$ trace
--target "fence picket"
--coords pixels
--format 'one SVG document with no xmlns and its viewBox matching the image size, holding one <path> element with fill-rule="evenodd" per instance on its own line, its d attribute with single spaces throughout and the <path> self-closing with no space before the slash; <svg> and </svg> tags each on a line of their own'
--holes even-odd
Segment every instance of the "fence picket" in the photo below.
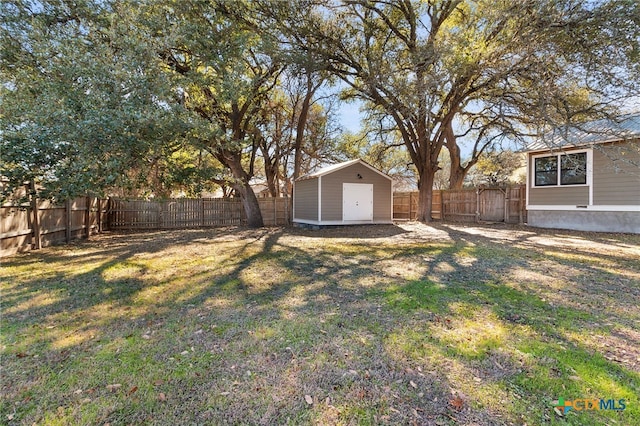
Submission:
<svg viewBox="0 0 640 426">
<path fill-rule="evenodd" d="M 522 186 L 510 187 L 505 190 L 492 188 L 452 190 L 434 190 L 432 201 L 432 219 L 466 222 L 473 222 L 486 219 L 504 221 L 508 223 L 524 223 L 526 219 L 526 187 Z M 393 196 L 393 220 L 416 220 L 417 216 L 419 192 L 396 192 Z M 491 202 L 487 199 L 493 191 L 504 191 L 504 202 Z M 487 191 L 483 198 L 481 192 Z"/>
<path fill-rule="evenodd" d="M 153 200 L 94 199 L 87 196 L 64 202 L 62 206 L 34 199 L 27 205 L 0 205 L 0 256 L 8 255 L 31 248 L 37 248 L 89 235 L 106 230 L 182 229 L 204 227 L 238 226 L 246 223 L 246 216 L 240 199 L 226 198 Z M 526 187 L 520 186 L 506 189 L 504 203 L 480 202 L 480 191 L 472 190 L 450 191 L 433 190 L 432 219 L 474 222 L 482 209 L 490 209 L 497 205 L 504 210 L 504 221 L 511 223 L 524 223 L 526 219 Z M 266 226 L 285 226 L 291 224 L 292 198 L 260 198 L 259 203 Z M 418 208 L 418 192 L 400 192 L 393 195 L 393 220 L 416 220 Z M 482 217 L 491 217 L 491 212 L 485 210 Z"/>
</svg>

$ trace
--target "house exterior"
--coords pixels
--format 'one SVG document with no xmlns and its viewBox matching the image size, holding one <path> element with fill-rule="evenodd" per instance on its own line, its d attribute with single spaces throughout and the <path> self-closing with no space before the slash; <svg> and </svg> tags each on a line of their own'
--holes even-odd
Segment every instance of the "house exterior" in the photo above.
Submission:
<svg viewBox="0 0 640 426">
<path fill-rule="evenodd" d="M 558 131 L 529 146 L 527 152 L 527 213 L 529 226 L 590 231 L 640 233 L 640 113 L 624 116 L 617 120 L 600 120 L 585 124 L 580 130 Z"/>
<path fill-rule="evenodd" d="M 327 167 L 301 177 L 294 182 L 293 208 L 293 222 L 301 224 L 321 225 L 386 224 L 392 223 L 393 212 L 392 178 L 360 159 L 356 159 Z"/>
</svg>

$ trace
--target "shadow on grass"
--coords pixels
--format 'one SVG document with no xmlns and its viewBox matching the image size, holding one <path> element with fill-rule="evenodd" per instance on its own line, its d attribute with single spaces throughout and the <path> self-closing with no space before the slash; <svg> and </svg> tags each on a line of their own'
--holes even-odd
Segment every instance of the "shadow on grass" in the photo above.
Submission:
<svg viewBox="0 0 640 426">
<path fill-rule="evenodd" d="M 557 398 L 623 398 L 636 404 L 640 381 L 638 365 L 615 362 L 605 358 L 593 345 L 584 344 L 574 335 L 600 333 L 606 335 L 616 335 L 615 327 L 628 326 L 636 329 L 639 301 L 635 288 L 626 288 L 625 283 L 633 285 L 633 281 L 620 280 L 619 274 L 602 267 L 601 254 L 584 249 L 578 259 L 566 255 L 575 255 L 575 249 L 537 248 L 527 240 L 532 236 L 527 234 L 506 239 L 474 235 L 471 244 L 468 233 L 458 231 L 450 234 L 457 244 L 465 246 L 464 255 L 475 259 L 470 264 L 458 265 L 438 275 L 436 283 L 432 275 L 376 292 L 394 309 L 407 313 L 423 312 L 422 323 L 415 326 L 426 338 L 416 339 L 429 342 L 427 346 L 442 356 L 455 358 L 484 379 L 493 374 L 480 374 L 477 360 L 489 359 L 497 349 L 511 348 L 508 362 L 514 371 L 506 380 L 500 378 L 501 389 L 515 401 L 515 407 L 541 422 L 553 421 L 553 414 L 539 414 Z M 574 274 L 559 277 L 561 298 L 549 300 L 535 290 L 535 286 L 545 287 L 545 282 L 514 285 L 514 278 L 504 266 L 516 266 L 548 273 L 547 266 L 536 264 L 535 260 L 550 262 L 563 268 L 575 270 Z M 608 418 L 632 424 L 640 419 L 640 411 L 632 409 L 622 413 L 584 413 L 572 420 L 579 424 L 598 424 Z M 638 273 L 636 257 L 612 253 L 602 257 L 630 276 Z M 457 265 L 456 253 L 446 252 L 431 261 Z M 621 308 L 618 312 L 592 308 L 605 298 L 609 299 L 606 306 Z M 465 327 L 464 317 L 471 319 L 482 327 Z M 502 361 L 498 373 L 510 368 Z M 504 329 L 503 334 L 490 332 L 495 327 Z M 561 286 L 569 286 L 573 292 L 567 294 Z M 524 361 L 515 356 L 520 353 L 528 356 Z M 469 269 L 481 269 L 481 274 L 475 274 Z"/>
<path fill-rule="evenodd" d="M 58 415 L 52 407 L 66 407 L 60 417 L 78 421 L 82 410 L 72 403 L 77 386 L 100 396 L 87 403 L 95 413 L 89 422 L 171 422 L 265 423 L 352 422 L 365 423 L 450 422 L 490 424 L 525 421 L 537 423 L 551 422 L 550 401 L 559 397 L 614 397 L 638 391 L 639 375 L 568 336 L 586 326 L 601 333 L 613 332 L 601 322 L 630 322 L 617 313 L 612 317 L 566 299 L 549 300 L 532 285 L 516 286 L 510 274 L 513 267 L 549 274 L 547 263 L 571 269 L 577 286 L 595 302 L 599 293 L 589 287 L 596 281 L 611 282 L 613 295 L 625 293 L 616 273 L 604 270 L 594 254 L 582 251 L 594 261 L 572 258 L 576 250 L 536 246 L 529 231 L 514 235 L 487 232 L 488 237 L 436 224 L 433 228 L 450 236 L 451 242 L 405 241 L 406 231 L 387 226 L 363 238 L 364 228 L 314 231 L 273 229 L 256 231 L 237 229 L 125 235 L 31 256 L 19 256 L 4 264 L 9 268 L 48 268 L 56 270 L 26 279 L 3 277 L 3 350 L 10 358 L 8 379 L 3 380 L 3 415 L 27 422 Z M 633 261 L 612 252 L 604 259 L 634 273 Z M 464 397 L 465 404 L 459 411 L 451 406 L 452 392 Z M 616 418 L 623 421 L 638 419 L 639 412 L 630 410 Z M 107 384 L 123 382 L 124 392 L 104 391 Z M 606 417 L 599 416 L 575 418 L 593 424 Z M 631 312 L 637 311 L 637 299 L 625 300 Z M 158 402 L 156 393 L 171 395 L 171 400 Z M 83 378 L 83 372 L 92 367 L 93 379 Z M 50 386 L 59 386 L 58 391 L 43 395 Z M 305 394 L 314 397 L 311 407 L 305 400 Z M 37 296 L 48 293 L 51 298 L 38 301 Z"/>
</svg>

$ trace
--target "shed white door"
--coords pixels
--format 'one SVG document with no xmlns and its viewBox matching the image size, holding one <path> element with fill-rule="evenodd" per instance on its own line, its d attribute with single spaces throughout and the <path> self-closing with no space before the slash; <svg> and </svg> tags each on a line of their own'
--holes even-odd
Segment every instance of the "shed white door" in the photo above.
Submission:
<svg viewBox="0 0 640 426">
<path fill-rule="evenodd" d="M 365 184 L 343 183 L 343 221 L 373 221 L 373 184 Z"/>
</svg>

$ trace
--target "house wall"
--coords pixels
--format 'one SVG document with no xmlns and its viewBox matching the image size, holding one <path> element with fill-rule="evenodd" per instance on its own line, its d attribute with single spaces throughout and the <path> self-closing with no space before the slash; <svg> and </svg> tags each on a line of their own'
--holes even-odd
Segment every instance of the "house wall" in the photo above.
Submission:
<svg viewBox="0 0 640 426">
<path fill-rule="evenodd" d="M 528 218 L 527 222 L 529 226 L 548 228 L 569 229 L 582 231 L 605 232 L 620 232 L 640 234 L 640 212 L 628 211 L 623 212 L 615 211 L 557 211 L 531 210 L 527 212 Z"/>
<path fill-rule="evenodd" d="M 631 142 L 616 144 L 596 146 L 593 151 L 593 205 L 640 205 L 640 160 L 640 141 L 636 141 L 634 146 Z"/>
<path fill-rule="evenodd" d="M 357 163 L 323 176 L 322 177 L 322 221 L 342 221 L 342 207 L 343 203 L 342 194 L 343 183 L 373 184 L 374 191 L 373 196 L 373 222 L 392 222 L 392 187 L 391 180 L 383 176 L 360 163 Z M 361 175 L 362 179 L 357 178 L 357 174 Z"/>
<path fill-rule="evenodd" d="M 559 187 L 553 186 L 538 188 L 533 187 L 534 154 L 528 154 L 528 195 L 527 206 L 528 224 L 537 227 L 568 229 L 587 231 L 640 233 L 640 158 L 640 140 L 594 145 L 589 151 L 591 162 L 591 176 L 587 178 L 588 185 Z"/>
<path fill-rule="evenodd" d="M 529 188 L 529 195 L 528 204 L 533 205 L 587 205 L 589 202 L 589 188 L 586 186 L 566 186 L 564 187 L 559 187 Z"/>
<path fill-rule="evenodd" d="M 585 185 L 556 186 L 534 187 L 534 181 L 535 159 L 540 153 L 528 155 L 528 163 L 527 167 L 528 177 L 528 192 L 527 205 L 559 205 L 583 206 L 589 204 L 589 186 Z"/>
<path fill-rule="evenodd" d="M 294 193 L 294 219 L 300 219 L 316 221 L 318 220 L 318 178 L 312 178 L 295 182 Z"/>
<path fill-rule="evenodd" d="M 640 154 L 640 140 L 626 142 L 602 144 L 595 146 L 589 150 L 592 160 L 590 185 L 572 186 L 550 186 L 537 188 L 533 186 L 534 154 L 530 154 L 528 158 L 528 206 L 535 206 L 640 206 Z M 590 190 L 592 194 L 592 199 L 590 204 L 589 197 Z"/>
</svg>

